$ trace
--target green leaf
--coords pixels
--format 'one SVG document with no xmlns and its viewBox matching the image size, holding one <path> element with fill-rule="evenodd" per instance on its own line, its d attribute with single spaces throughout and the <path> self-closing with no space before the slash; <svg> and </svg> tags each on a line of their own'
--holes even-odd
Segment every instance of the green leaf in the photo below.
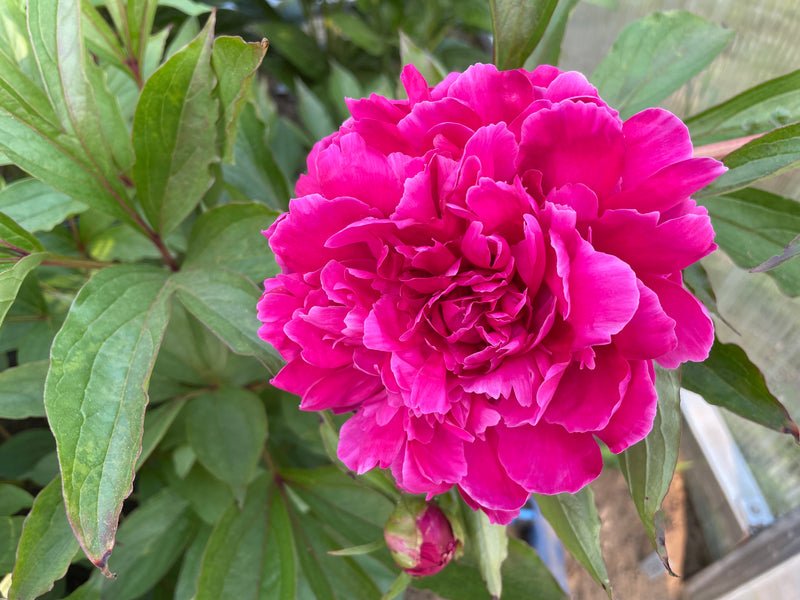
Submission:
<svg viewBox="0 0 800 600">
<path fill-rule="evenodd" d="M 184 555 L 175 587 L 175 591 L 173 600 L 192 600 L 198 592 L 197 585 L 200 574 L 202 563 L 203 554 L 211 535 L 212 531 L 210 526 L 205 525 L 200 528 L 191 544 L 187 549 Z"/>
<path fill-rule="evenodd" d="M 276 213 L 260 203 L 240 204 L 235 203 L 216 207 L 200 216 L 191 231 L 184 268 L 199 267 L 209 265 L 224 267 L 241 273 L 256 283 L 278 274 L 279 269 L 272 255 L 268 250 L 267 242 L 261 232 L 269 227 L 275 219 Z"/>
<path fill-rule="evenodd" d="M 6 483 L 0 483 L 0 516 L 12 516 L 21 510 L 27 509 L 32 506 L 34 499 L 32 495 L 22 488 L 12 484 Z"/>
<path fill-rule="evenodd" d="M 579 0 L 561 0 L 555 9 L 546 30 L 537 46 L 524 63 L 527 70 L 533 70 L 535 66 L 544 64 L 557 65 L 560 57 L 562 43 L 568 20 Z"/>
<path fill-rule="evenodd" d="M 734 33 L 685 11 L 666 11 L 653 13 L 627 26 L 620 34 L 609 53 L 595 70 L 590 79 L 597 87 L 602 98 L 611 106 L 620 111 L 620 116 L 625 119 L 641 110 L 658 104 L 692 77 L 701 71 L 725 48 Z"/>
<path fill-rule="evenodd" d="M 38 463 L 54 452 L 54 440 L 50 432 L 45 429 L 27 429 L 16 434 L 0 446 L 0 479 L 27 479 Z"/>
<path fill-rule="evenodd" d="M 212 68 L 219 82 L 214 90 L 219 102 L 220 118 L 217 123 L 217 143 L 222 161 L 230 163 L 233 159 L 233 152 L 237 131 L 239 117 L 244 106 L 255 74 L 265 55 L 268 45 L 266 41 L 248 43 L 237 37 L 222 36 L 214 40 L 211 61 Z"/>
<path fill-rule="evenodd" d="M 504 561 L 502 570 L 503 578 L 503 593 L 502 600 L 531 600 L 533 592 L 535 600 L 562 600 L 565 595 L 547 568 L 534 550 L 526 544 L 510 537 L 508 547 L 508 558 Z M 438 574 L 413 581 L 413 587 L 420 589 L 428 589 L 445 598 L 464 600 L 490 600 L 490 597 L 473 563 L 466 561 L 454 561 Z"/>
<path fill-rule="evenodd" d="M 490 0 L 492 14 L 494 41 L 494 64 L 501 70 L 508 70 L 522 67 L 528 57 L 535 48 L 545 31 L 559 0 Z"/>
<path fill-rule="evenodd" d="M 127 73 L 129 77 L 135 77 L 134 73 L 126 62 L 125 55 L 116 35 L 109 25 L 92 4 L 90 0 L 81 0 L 82 19 L 81 23 L 87 49 L 93 54 L 113 65 L 117 68 Z"/>
<path fill-rule="evenodd" d="M 322 139 L 337 129 L 324 103 L 305 85 L 301 79 L 297 78 L 295 81 L 295 85 L 298 101 L 298 105 L 297 109 L 301 120 L 307 130 L 315 140 Z"/>
<path fill-rule="evenodd" d="M 117 600 L 132 600 L 141 596 L 155 585 L 170 569 L 179 558 L 192 539 L 197 522 L 193 519 L 185 501 L 170 489 L 164 488 L 125 518 L 119 528 L 118 544 L 108 566 L 118 575 L 115 579 L 102 578 L 102 597 Z M 93 577 L 101 577 L 96 572 Z"/>
<path fill-rule="evenodd" d="M 0 517 L 0 572 L 5 573 L 11 572 L 15 561 L 15 552 L 21 535 L 24 517 L 18 516 L 12 516 L 8 517 Z"/>
<path fill-rule="evenodd" d="M 800 206 L 796 201 L 754 188 L 748 188 L 704 199 L 699 202 L 708 209 L 716 235 L 715 241 L 732 259 L 737 265 L 745 269 L 752 269 L 775 255 L 781 254 L 784 249 L 800 231 Z M 790 261 L 768 272 L 784 293 L 794 296 L 800 295 L 800 262 Z"/>
<path fill-rule="evenodd" d="M 44 383 L 49 365 L 49 361 L 38 361 L 14 367 L 0 372 L 0 418 L 7 419 L 23 419 L 31 417 L 45 417 L 43 398 Z"/>
<path fill-rule="evenodd" d="M 58 476 L 38 494 L 31 510 L 25 519 L 21 537 L 17 551 L 17 560 L 13 574 L 9 600 L 32 600 L 52 589 L 54 582 L 64 576 L 79 547 L 78 543 L 67 519 L 61 492 L 61 480 Z"/>
<path fill-rule="evenodd" d="M 292 547 L 282 548 L 271 545 L 267 548 L 268 538 L 267 534 L 268 514 L 272 512 L 270 505 L 280 501 L 272 491 L 270 477 L 266 475 L 259 478 L 249 486 L 245 503 L 240 512 L 235 505 L 231 505 L 212 532 L 206 548 L 197 585 L 197 600 L 246 600 L 295 598 L 293 589 L 280 591 L 271 596 L 262 595 L 260 589 L 263 585 L 262 577 L 279 577 L 280 571 L 272 570 L 267 571 L 262 567 L 270 554 L 294 553 Z"/>
<path fill-rule="evenodd" d="M 694 198 L 702 198 L 719 195 L 743 188 L 757 182 L 796 168 L 800 165 L 800 122 L 777 129 L 751 141 L 725 157 L 723 161 L 729 170 L 703 189 L 693 195 Z"/>
<path fill-rule="evenodd" d="M 0 323 L 1 325 L 8 311 L 15 299 L 22 283 L 27 275 L 34 269 L 47 257 L 47 253 L 35 253 L 24 257 L 12 264 L 9 268 L 4 268 L 8 265 L 0 262 L 0 298 Z M 0 220 L 0 229 L 2 229 L 2 225 Z M 4 216 L 0 213 L 0 217 Z"/>
<path fill-rule="evenodd" d="M 141 447 L 141 452 L 136 461 L 136 471 L 141 467 L 163 438 L 183 407 L 186 401 L 185 399 L 176 399 L 146 412 L 144 423 L 144 430 Z"/>
<path fill-rule="evenodd" d="M 213 15 L 194 41 L 174 55 L 147 80 L 136 109 L 133 127 L 133 144 L 136 154 L 133 174 L 142 207 L 152 226 L 164 236 L 173 230 L 191 213 L 214 181 L 209 166 L 219 160 L 215 145 L 218 104 L 212 92 L 216 82 L 210 62 L 215 17 Z"/>
<path fill-rule="evenodd" d="M 128 131 L 115 100 L 108 92 L 101 69 L 89 58 L 81 31 L 82 27 L 80 0 L 30 0 L 28 4 L 28 23 L 33 48 L 47 91 L 62 125 L 69 134 L 74 134 L 81 143 L 82 155 L 75 155 L 84 160 L 108 189 L 121 201 L 126 198 L 126 192 L 118 174 L 132 164 L 133 158 Z"/>
<path fill-rule="evenodd" d="M 240 504 L 244 501 L 245 489 L 257 466 L 267 437 L 267 419 L 263 403 L 257 395 L 244 389 L 228 387 L 194 398 L 190 404 L 187 417 L 187 435 L 198 460 L 210 473 L 229 484 Z"/>
<path fill-rule="evenodd" d="M 147 396 L 146 387 L 168 319 L 171 288 L 166 273 L 160 269 L 141 266 L 116 266 L 102 269 L 80 290 L 61 329 L 54 339 L 51 354 L 51 365 L 45 385 L 45 404 L 49 421 L 57 442 L 68 516 L 85 552 L 92 562 L 105 571 L 123 501 L 130 493 L 135 462 L 141 448 L 142 429 Z"/>
<path fill-rule="evenodd" d="M 121 39 L 124 40 L 126 53 L 135 64 L 139 65 L 143 64 L 146 48 L 146 41 L 151 31 L 157 5 L 156 0 L 131 0 L 127 2 L 120 0 L 105 0 L 104 4 L 112 18 Z"/>
<path fill-rule="evenodd" d="M 202 322 L 235 353 L 245 355 L 253 356 L 263 363 L 272 374 L 277 373 L 282 364 L 268 344 L 259 338 L 257 332 L 260 326 L 255 314 L 255 306 L 259 297 L 258 288 L 245 276 L 223 268 L 204 267 L 183 270 L 173 275 L 171 281 L 177 292 L 177 296 L 186 309 Z"/>
<path fill-rule="evenodd" d="M 464 506 L 462 513 L 465 517 L 466 534 L 465 547 L 475 557 L 482 577 L 491 596 L 500 598 L 502 594 L 502 580 L 501 567 L 508 554 L 508 535 L 504 526 L 493 524 L 489 521 L 488 516 L 482 511 L 476 511 Z"/>
<path fill-rule="evenodd" d="M 595 580 L 611 598 L 610 584 L 600 545 L 599 533 L 601 524 L 591 489 L 587 486 L 575 494 L 542 495 L 534 494 L 535 499 L 542 513 L 572 556 L 581 563 Z"/>
<path fill-rule="evenodd" d="M 85 204 L 79 202 L 43 183 L 34 179 L 27 178 L 15 182 L 0 190 L 0 211 L 13 219 L 24 229 L 30 232 L 49 231 L 69 217 L 82 212 L 87 208 Z"/>
<path fill-rule="evenodd" d="M 800 439 L 798 427 L 785 408 L 768 389 L 764 377 L 739 346 L 732 344 L 725 344 L 715 341 L 708 358 L 703 363 L 686 363 L 683 367 L 683 387 L 699 394 L 708 402 L 725 408 L 742 417 L 779 432 L 791 434 L 796 440 Z"/>
<path fill-rule="evenodd" d="M 288 205 L 290 194 L 288 183 L 276 161 L 276 157 L 268 145 L 265 125 L 257 116 L 253 105 L 249 104 L 244 107 L 240 120 L 240 130 L 235 142 L 234 151 L 235 164 L 222 166 L 225 182 L 237 187 L 247 199 L 260 202 L 277 211 L 283 211 Z M 283 152 L 286 148 L 285 136 L 280 144 Z"/>
<path fill-rule="evenodd" d="M 0 211 L 0 252 L 11 250 L 16 253 L 19 250 L 29 253 L 42 252 L 44 248 L 37 238 L 24 229 L 9 216 Z"/>
<path fill-rule="evenodd" d="M 169 471 L 165 469 L 169 487 L 175 491 L 188 501 L 196 515 L 203 521 L 212 526 L 217 524 L 228 507 L 234 503 L 234 496 L 230 486 L 210 473 L 196 462 L 182 479 L 173 469 Z M 188 446 L 180 446 L 185 447 L 192 449 Z"/>
<path fill-rule="evenodd" d="M 652 544 L 657 551 L 666 569 L 672 573 L 667 554 L 664 535 L 664 516 L 661 505 L 671 483 L 677 461 L 681 425 L 680 402 L 680 370 L 666 370 L 656 367 L 656 389 L 658 396 L 658 406 L 652 429 L 646 438 L 620 454 L 620 466 L 627 482 L 634 503 Z"/>
<path fill-rule="evenodd" d="M 28 75 L 15 60 L 0 49 L 0 105 L 9 112 L 16 115 L 23 121 L 54 135 L 59 131 L 60 126 L 58 117 L 48 97 L 35 80 L 31 79 Z"/>
<path fill-rule="evenodd" d="M 800 235 L 798 235 L 786 246 L 781 254 L 772 257 L 760 265 L 751 269 L 751 272 L 766 272 L 776 268 L 779 266 L 800 255 Z"/>
<path fill-rule="evenodd" d="M 326 18 L 326 23 L 337 35 L 343 35 L 368 54 L 375 56 L 381 56 L 385 51 L 386 45 L 386 41 L 376 30 L 357 15 L 349 12 L 338 10 L 329 14 Z"/>
<path fill-rule="evenodd" d="M 351 98 L 355 99 L 360 98 L 364 95 L 360 84 L 358 80 L 351 71 L 347 69 L 337 62 L 331 59 L 330 63 L 331 68 L 330 76 L 328 82 L 328 88 L 330 99 L 336 110 L 337 116 L 340 121 L 344 121 L 351 116 L 346 104 L 345 98 Z"/>
<path fill-rule="evenodd" d="M 444 79 L 448 72 L 438 59 L 428 52 L 418 46 L 402 31 L 399 32 L 401 64 L 413 64 L 426 80 L 429 86 L 436 85 Z"/>
<path fill-rule="evenodd" d="M 767 81 L 686 120 L 696 146 L 701 139 L 706 142 L 728 139 L 765 132 L 788 123 L 800 120 L 800 69 L 777 78 Z"/>
<path fill-rule="evenodd" d="M 149 238 L 138 230 L 125 225 L 118 225 L 109 228 L 93 236 L 85 247 L 92 258 L 103 261 L 138 262 L 144 259 L 159 259 L 163 256 L 158 249 Z"/>
<path fill-rule="evenodd" d="M 270 48 L 282 56 L 301 74 L 311 80 L 319 80 L 326 74 L 327 56 L 320 48 L 315 40 L 296 26 L 290 23 L 283 21 L 274 20 L 267 23 L 258 24 L 253 27 L 255 31 L 269 39 Z"/>
</svg>

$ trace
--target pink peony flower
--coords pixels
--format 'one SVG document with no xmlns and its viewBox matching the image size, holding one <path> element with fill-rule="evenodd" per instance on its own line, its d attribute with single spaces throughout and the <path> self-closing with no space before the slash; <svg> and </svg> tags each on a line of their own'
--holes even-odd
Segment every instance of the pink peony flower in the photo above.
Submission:
<svg viewBox="0 0 800 600">
<path fill-rule="evenodd" d="M 623 122 L 581 74 L 549 67 L 499 72 L 492 65 L 475 65 L 431 88 L 412 65 L 401 73 L 409 100 L 390 100 L 376 95 L 347 103 L 353 117 L 313 148 L 289 209 L 266 233 L 283 273 L 265 282 L 265 292 L 258 305 L 261 337 L 272 344 L 288 362 L 272 383 L 302 397 L 301 409 L 354 413 L 342 428 L 338 457 L 358 474 L 375 467 L 390 468 L 402 490 L 434 496 L 456 486 L 466 501 L 502 524 L 512 520 L 531 493 L 576 492 L 600 474 L 602 461 L 596 438 L 618 453 L 649 433 L 656 408 L 653 360 L 667 368 L 705 359 L 713 340 L 712 322 L 703 306 L 682 286 L 681 270 L 716 249 L 707 211 L 688 197 L 726 170 L 712 158 L 693 158 L 689 132 L 679 119 L 663 109 L 646 109 Z"/>
<path fill-rule="evenodd" d="M 422 577 L 432 575 L 442 570 L 454 556 L 458 546 L 458 541 L 454 535 L 452 527 L 442 510 L 434 503 L 425 501 L 418 497 L 404 496 L 388 519 L 384 532 L 384 538 L 396 564 L 411 575 Z"/>
</svg>

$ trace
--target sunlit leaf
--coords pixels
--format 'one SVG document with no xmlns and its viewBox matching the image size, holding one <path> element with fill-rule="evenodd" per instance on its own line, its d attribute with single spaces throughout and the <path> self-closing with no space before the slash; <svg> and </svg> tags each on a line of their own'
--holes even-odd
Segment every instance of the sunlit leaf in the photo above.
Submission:
<svg viewBox="0 0 800 600">
<path fill-rule="evenodd" d="M 657 551 L 666 569 L 672 573 L 667 554 L 664 535 L 664 514 L 660 507 L 666 495 L 673 477 L 677 460 L 680 437 L 681 420 L 679 391 L 681 383 L 679 371 L 657 368 L 656 387 L 658 395 L 658 406 L 652 430 L 645 439 L 624 451 L 620 456 L 620 466 L 628 484 L 635 505 L 653 546 Z"/>
<path fill-rule="evenodd" d="M 103 570 L 113 546 L 117 523 L 124 499 L 130 493 L 135 462 L 140 451 L 145 407 L 147 403 L 146 385 L 168 320 L 170 288 L 166 273 L 160 269 L 143 266 L 119 266 L 102 269 L 81 289 L 53 343 L 50 368 L 45 385 L 45 403 L 48 419 L 58 444 L 64 494 L 69 519 L 88 557 Z"/>
<path fill-rule="evenodd" d="M 133 174 L 141 204 L 152 226 L 163 236 L 175 229 L 195 207 L 213 182 L 210 165 L 218 159 L 215 143 L 218 103 L 212 93 L 215 83 L 210 61 L 214 21 L 213 15 L 193 42 L 175 54 L 147 80 L 136 109 L 133 128 L 133 144 L 136 154 Z"/>
<path fill-rule="evenodd" d="M 800 69 L 777 78 L 762 83 L 722 103 L 708 109 L 690 118 L 685 121 L 696 144 L 701 140 L 708 142 L 766 132 L 777 127 L 800 120 Z"/>
<path fill-rule="evenodd" d="M 575 494 L 564 493 L 555 495 L 534 495 L 540 510 L 569 552 L 586 568 L 588 572 L 606 592 L 611 599 L 610 583 L 600 545 L 600 521 L 591 489 L 587 486 Z"/>
<path fill-rule="evenodd" d="M 590 79 L 597 88 L 602 98 L 620 112 L 620 116 L 624 119 L 648 107 L 658 104 L 692 77 L 701 71 L 725 48 L 734 33 L 684 10 L 653 13 L 627 26 L 620 34 L 610 52 L 595 70 Z"/>
<path fill-rule="evenodd" d="M 247 43 L 238 37 L 223 36 L 214 40 L 211 58 L 211 64 L 218 81 L 214 91 L 219 101 L 220 118 L 217 123 L 217 144 L 220 149 L 220 155 L 224 162 L 232 162 L 239 117 L 247 99 L 247 95 L 256 72 L 264 57 L 268 45 L 267 41 Z"/>
<path fill-rule="evenodd" d="M 800 231 L 800 205 L 796 201 L 754 188 L 747 188 L 700 200 L 701 204 L 708 209 L 716 235 L 715 241 L 733 260 L 737 265 L 745 269 L 752 269 L 776 255 L 780 255 Z M 800 261 L 787 261 L 766 273 L 773 278 L 784 293 L 794 296 L 800 295 Z"/>
<path fill-rule="evenodd" d="M 10 264 L 4 263 L 0 263 L 0 323 L 1 325 L 8 311 L 15 299 L 23 281 L 31 271 L 40 265 L 43 260 L 47 257 L 47 253 L 35 253 L 24 257 L 15 262 Z"/>
<path fill-rule="evenodd" d="M 701 395 L 708 402 L 725 408 L 745 418 L 782 433 L 788 433 L 798 440 L 800 436 L 797 425 L 792 419 L 785 408 L 768 389 L 763 376 L 757 367 L 749 359 L 742 348 L 734 344 L 724 344 L 716 341 L 707 360 L 700 363 L 686 363 L 683 367 L 683 387 Z"/>
<path fill-rule="evenodd" d="M 31 510 L 25 519 L 17 554 L 17 559 L 13 574 L 9 600 L 32 600 L 44 594 L 52 588 L 54 582 L 64 576 L 79 546 L 66 516 L 61 490 L 61 480 L 58 476 L 38 494 Z"/>
<path fill-rule="evenodd" d="M 536 47 L 545 31 L 559 0 L 491 0 L 494 41 L 494 64 L 501 70 L 513 69 L 522 67 L 528 57 Z"/>
<path fill-rule="evenodd" d="M 695 199 L 724 194 L 743 188 L 757 182 L 796 168 L 800 167 L 800 123 L 795 123 L 775 130 L 751 141 L 737 150 L 727 155 L 723 161 L 729 170 L 703 189 L 694 194 Z"/>
<path fill-rule="evenodd" d="M 21 227 L 30 232 L 49 231 L 69 217 L 82 212 L 87 208 L 85 204 L 79 202 L 43 183 L 34 179 L 27 178 L 15 182 L 0 190 L 0 211 L 15 220 Z"/>
</svg>

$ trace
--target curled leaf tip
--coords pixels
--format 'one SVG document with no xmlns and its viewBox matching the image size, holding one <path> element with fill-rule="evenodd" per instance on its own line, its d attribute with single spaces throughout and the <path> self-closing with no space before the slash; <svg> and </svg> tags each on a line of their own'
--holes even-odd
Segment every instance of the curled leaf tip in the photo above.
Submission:
<svg viewBox="0 0 800 600">
<path fill-rule="evenodd" d="M 102 574 L 107 578 L 112 579 L 116 579 L 117 575 L 109 570 L 107 564 L 109 558 L 111 554 L 111 548 L 103 554 L 102 558 L 98 561 L 92 561 L 94 565 L 100 569 Z"/>
<path fill-rule="evenodd" d="M 797 424 L 790 420 L 789 424 L 784 426 L 781 430 L 781 433 L 791 434 L 795 441 L 795 442 L 800 444 L 800 431 L 798 428 Z"/>
</svg>

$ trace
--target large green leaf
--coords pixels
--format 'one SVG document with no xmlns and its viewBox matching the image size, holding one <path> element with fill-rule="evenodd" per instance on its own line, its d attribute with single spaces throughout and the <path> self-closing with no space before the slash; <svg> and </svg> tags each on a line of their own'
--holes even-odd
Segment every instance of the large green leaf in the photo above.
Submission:
<svg viewBox="0 0 800 600">
<path fill-rule="evenodd" d="M 135 74 L 128 63 L 124 52 L 115 33 L 99 12 L 92 4 L 90 0 L 81 0 L 82 30 L 87 48 L 90 52 L 125 72 L 131 77 L 135 78 Z"/>
<path fill-rule="evenodd" d="M 12 577 L 12 584 L 9 594 L 9 600 L 34 600 L 51 589 L 55 581 L 64 576 L 79 547 L 66 515 L 61 490 L 61 480 L 58 476 L 38 494 L 31 510 L 25 520 L 17 552 L 17 558 Z"/>
<path fill-rule="evenodd" d="M 0 105 L 8 111 L 19 116 L 22 120 L 53 135 L 60 129 L 59 120 L 47 95 L 35 81 L 31 79 L 15 60 L 0 49 Z"/>
<path fill-rule="evenodd" d="M 399 34 L 401 63 L 405 65 L 408 64 L 413 64 L 426 80 L 429 86 L 434 86 L 443 80 L 446 76 L 448 71 L 437 58 L 414 43 L 408 35 L 404 32 L 400 30 Z"/>
<path fill-rule="evenodd" d="M 223 165 L 225 183 L 235 186 L 249 200 L 258 201 L 277 211 L 283 211 L 288 205 L 290 194 L 288 182 L 278 165 L 276 157 L 267 143 L 266 127 L 256 114 L 254 106 L 248 103 L 244 108 L 240 118 L 240 130 L 235 142 L 234 151 L 235 165 Z M 286 150 L 286 138 L 284 137 L 280 145 L 282 152 Z"/>
<path fill-rule="evenodd" d="M 143 63 L 148 39 L 152 26 L 158 4 L 157 0 L 105 0 L 104 4 L 112 18 L 120 37 L 124 41 L 126 53 L 134 69 L 140 68 Z"/>
<path fill-rule="evenodd" d="M 587 486 L 575 494 L 542 495 L 536 494 L 534 496 L 541 512 L 553 528 L 564 545 L 569 551 L 587 570 L 592 577 L 598 582 L 611 598 L 610 584 L 600 545 L 600 521 L 591 489 Z"/>
<path fill-rule="evenodd" d="M 501 70 L 521 68 L 545 32 L 559 0 L 490 0 L 492 16 L 494 40 L 494 64 Z"/>
<path fill-rule="evenodd" d="M 245 488 L 254 473 L 267 437 L 267 419 L 263 403 L 256 394 L 240 388 L 226 387 L 194 398 L 189 406 L 187 418 L 187 435 L 198 460 L 211 473 L 229 485 L 240 504 L 244 501 Z"/>
<path fill-rule="evenodd" d="M 759 370 L 749 359 L 742 348 L 733 344 L 725 344 L 715 341 L 708 358 L 701 363 L 688 363 L 683 366 L 683 386 L 701 395 L 708 402 L 725 408 L 747 419 L 779 432 L 791 434 L 796 440 L 800 439 L 800 433 L 797 425 L 792 419 L 785 408 L 768 389 L 763 376 Z"/>
<path fill-rule="evenodd" d="M 276 213 L 261 203 L 238 204 L 234 203 L 217 207 L 206 212 L 197 220 L 190 235 L 184 267 L 211 265 L 223 267 L 242 273 L 255 282 L 260 282 L 277 274 L 279 270 L 273 256 L 268 250 L 267 242 L 261 232 L 269 227 L 275 219 Z"/>
<path fill-rule="evenodd" d="M 731 138 L 765 132 L 782 125 L 800 120 L 800 69 L 754 87 L 720 104 L 710 108 L 686 120 L 688 126 L 695 144 Z"/>
<path fill-rule="evenodd" d="M 0 518 L 0 572 L 7 573 L 11 571 L 14 565 L 15 559 L 15 553 L 21 534 L 23 525 L 24 517 L 18 516 L 6 516 Z"/>
<path fill-rule="evenodd" d="M 314 140 L 318 140 L 327 136 L 337 129 L 337 128 L 326 106 L 318 96 L 306 86 L 300 78 L 296 78 L 295 84 L 297 99 L 297 108 L 301 121 Z"/>
<path fill-rule="evenodd" d="M 28 22 L 32 46 L 49 96 L 63 127 L 79 139 L 87 162 L 120 203 L 126 199 L 126 192 L 118 174 L 132 164 L 133 158 L 128 131 L 115 100 L 107 91 L 101 70 L 91 59 L 86 51 L 82 28 L 80 0 L 29 0 L 28 5 Z"/>
<path fill-rule="evenodd" d="M 212 68 L 219 82 L 214 90 L 219 102 L 220 117 L 217 123 L 217 143 L 222 161 L 230 163 L 233 159 L 233 152 L 237 131 L 239 117 L 244 106 L 256 71 L 261 63 L 267 50 L 268 43 L 264 40 L 258 43 L 248 43 L 237 37 L 222 36 L 214 40 L 211 61 Z"/>
<path fill-rule="evenodd" d="M 319 47 L 316 41 L 297 26 L 285 21 L 271 20 L 270 22 L 255 24 L 253 29 L 268 39 L 270 43 L 270 49 L 278 53 L 290 63 L 304 76 L 312 80 L 319 80 L 325 75 L 327 68 L 327 56 Z"/>
<path fill-rule="evenodd" d="M 761 180 L 769 178 L 800 166 L 800 123 L 795 123 L 775 130 L 748 143 L 725 157 L 723 162 L 729 170 L 703 189 L 693 195 L 696 199 L 719 195 L 743 188 Z"/>
<path fill-rule="evenodd" d="M 491 523 L 484 511 L 475 511 L 464 505 L 461 513 L 464 518 L 466 537 L 465 543 L 467 552 L 471 553 L 478 565 L 479 570 L 489 592 L 494 597 L 500 598 L 502 594 L 502 575 L 501 568 L 508 555 L 508 535 L 504 526 Z"/>
<path fill-rule="evenodd" d="M 212 530 L 210 526 L 204 524 L 196 533 L 195 538 L 187 549 L 183 558 L 175 587 L 173 600 L 192 600 L 197 595 L 198 590 L 197 586 L 202 562 L 203 554 L 208 543 Z"/>
<path fill-rule="evenodd" d="M 33 505 L 34 499 L 32 495 L 21 487 L 8 483 L 2 483 L 0 486 L 0 516 L 11 516 L 17 513 L 21 510 L 28 509 Z"/>
<path fill-rule="evenodd" d="M 800 231 L 800 203 L 753 187 L 726 193 L 720 196 L 705 198 L 699 202 L 708 209 L 716 235 L 715 241 L 733 260 L 738 266 L 750 270 L 775 255 L 779 255 Z M 794 296 L 800 295 L 800 261 L 787 262 L 768 272 L 784 293 Z"/>
<path fill-rule="evenodd" d="M 185 404 L 186 399 L 176 399 L 159 406 L 146 412 L 144 423 L 144 430 L 141 447 L 141 452 L 137 459 L 136 466 L 137 471 L 147 459 L 165 435 Z"/>
<path fill-rule="evenodd" d="M 234 352 L 238 354 L 253 356 L 263 363 L 273 374 L 281 367 L 281 362 L 269 345 L 258 337 L 258 331 L 260 324 L 255 315 L 255 306 L 259 297 L 258 288 L 244 275 L 223 268 L 205 267 L 184 270 L 173 275 L 171 281 L 182 304 L 199 320 L 213 332 Z"/>
<path fill-rule="evenodd" d="M 147 403 L 146 387 L 168 319 L 170 287 L 166 273 L 159 269 L 143 266 L 114 266 L 99 271 L 79 292 L 61 329 L 54 339 L 51 355 L 51 365 L 45 385 L 45 403 L 48 419 L 57 441 L 62 475 L 64 496 L 70 521 L 88 557 L 104 571 L 112 547 L 123 500 L 130 493 L 135 462 L 140 451 L 145 407 Z"/>
<path fill-rule="evenodd" d="M 0 190 L 0 211 L 15 220 L 21 227 L 30 232 L 49 231 L 69 217 L 82 212 L 87 208 L 85 204 L 81 203 L 37 180 L 28 178 L 17 181 Z"/>
<path fill-rule="evenodd" d="M 9 216 L 0 211 L 0 254 L 10 252 L 16 255 L 24 253 L 31 253 L 42 252 L 44 248 L 37 238 L 24 229 Z"/>
<path fill-rule="evenodd" d="M 0 263 L 0 323 L 1 325 L 8 311 L 15 299 L 23 281 L 31 271 L 37 267 L 47 257 L 47 253 L 35 253 L 24 257 L 9 266 L 7 263 Z"/>
<path fill-rule="evenodd" d="M 557 65 L 560 57 L 562 43 L 568 20 L 579 0 L 560 0 L 538 45 L 525 62 L 525 68 L 531 70 L 540 64 Z"/>
<path fill-rule="evenodd" d="M 658 406 L 652 429 L 645 439 L 624 451 L 620 456 L 620 465 L 629 487 L 632 498 L 652 544 L 657 551 L 665 567 L 671 572 L 664 539 L 664 516 L 661 505 L 672 480 L 677 460 L 681 425 L 680 402 L 680 372 L 676 370 L 671 371 L 657 368 L 656 387 L 658 398 Z"/>
<path fill-rule="evenodd" d="M 48 361 L 38 361 L 14 367 L 0 372 L 0 418 L 7 419 L 20 419 L 45 416 L 43 397 L 44 383 L 49 364 Z"/>
<path fill-rule="evenodd" d="M 734 33 L 685 11 L 654 12 L 627 26 L 620 34 L 611 50 L 591 76 L 591 81 L 598 87 L 601 97 L 613 107 L 620 111 L 620 116 L 624 119 L 643 109 L 658 104 L 693 76 L 702 71 L 725 47 Z"/>
<path fill-rule="evenodd" d="M 214 17 L 212 16 L 195 40 L 174 55 L 147 80 L 136 109 L 133 128 L 133 143 L 136 154 L 133 174 L 142 207 L 152 226 L 163 236 L 175 229 L 194 209 L 214 181 L 209 166 L 219 160 L 215 145 L 218 102 L 212 92 L 216 82 L 210 61 L 213 38 Z"/>
</svg>

